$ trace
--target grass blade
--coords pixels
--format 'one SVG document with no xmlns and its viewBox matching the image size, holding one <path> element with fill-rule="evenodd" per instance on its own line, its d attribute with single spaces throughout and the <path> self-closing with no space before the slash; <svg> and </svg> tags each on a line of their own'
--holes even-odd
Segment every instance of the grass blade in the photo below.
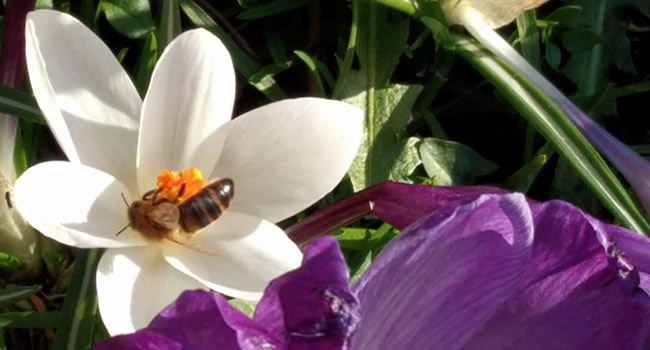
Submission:
<svg viewBox="0 0 650 350">
<path fill-rule="evenodd" d="M 2 307 L 13 304 L 15 302 L 26 298 L 40 291 L 41 286 L 35 285 L 37 286 L 21 286 L 17 287 L 7 288 L 0 290 L 0 307 Z"/>
<path fill-rule="evenodd" d="M 25 93 L 15 89 L 0 85 L 0 113 L 8 114 L 27 121 L 44 125 L 46 124 L 42 114 L 35 101 L 32 97 Z"/>
<path fill-rule="evenodd" d="M 99 260 L 101 256 L 102 250 L 98 249 L 80 249 L 76 258 L 74 270 L 68 289 L 63 307 L 61 325 L 57 332 L 53 346 L 53 350 L 72 350 L 89 348 L 92 344 L 93 334 L 95 324 L 97 309 L 97 297 L 95 285 L 95 276 Z"/>
</svg>

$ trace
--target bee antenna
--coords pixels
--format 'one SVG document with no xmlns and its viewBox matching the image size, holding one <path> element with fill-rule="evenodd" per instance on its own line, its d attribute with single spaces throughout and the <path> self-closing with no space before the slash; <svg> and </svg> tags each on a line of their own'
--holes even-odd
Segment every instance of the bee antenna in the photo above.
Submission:
<svg viewBox="0 0 650 350">
<path fill-rule="evenodd" d="M 123 193 L 121 193 L 121 196 L 124 202 L 128 209 L 130 207 Z"/>
<path fill-rule="evenodd" d="M 129 227 L 130 224 L 126 224 L 125 226 L 118 231 L 115 235 L 116 236 L 118 236 L 120 234 Z"/>
</svg>

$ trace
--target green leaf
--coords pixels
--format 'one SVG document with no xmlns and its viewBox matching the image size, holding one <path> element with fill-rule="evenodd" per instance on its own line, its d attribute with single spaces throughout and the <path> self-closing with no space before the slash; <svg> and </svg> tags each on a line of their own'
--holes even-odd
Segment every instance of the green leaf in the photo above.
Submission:
<svg viewBox="0 0 650 350">
<path fill-rule="evenodd" d="M 342 60 L 338 57 L 337 58 L 339 69 L 339 73 L 334 86 L 332 94 L 332 99 L 338 99 L 341 97 L 341 93 L 350 72 L 355 57 L 358 32 L 358 27 L 360 7 L 360 2 L 364 0 L 351 0 L 352 14 L 352 22 L 350 26 L 350 31 L 347 44 L 345 48 L 344 56 Z"/>
<path fill-rule="evenodd" d="M 368 229 L 362 228 L 354 228 L 346 227 L 341 230 L 334 233 L 333 235 L 339 243 L 340 247 L 344 250 L 358 250 L 365 249 L 367 244 L 366 243 L 370 238 L 374 234 L 375 230 Z"/>
<path fill-rule="evenodd" d="M 556 70 L 558 69 L 561 62 L 561 51 L 559 47 L 554 43 L 549 41 L 546 45 L 545 50 L 545 58 L 547 62 L 552 68 Z"/>
<path fill-rule="evenodd" d="M 391 20 L 388 9 L 367 1 L 363 1 L 359 4 L 358 33 L 356 48 L 362 72 L 366 72 L 367 88 L 380 88 L 386 85 L 407 45 L 409 30 L 409 22 L 408 18 L 395 20 Z"/>
<path fill-rule="evenodd" d="M 473 150 L 465 145 L 457 142 L 441 140 L 433 138 L 427 138 L 422 140 L 419 149 L 421 159 L 428 176 L 436 179 L 437 184 L 445 186 L 470 184 L 477 177 L 489 174 L 498 168 L 497 165 L 483 158 Z"/>
<path fill-rule="evenodd" d="M 51 9 L 53 6 L 53 0 L 36 0 L 35 8 L 38 9 L 44 9 L 42 8 Z"/>
<path fill-rule="evenodd" d="M 89 348 L 92 342 L 97 310 L 97 296 L 95 286 L 95 276 L 99 260 L 102 254 L 102 249 L 79 249 L 76 257 L 74 271 L 67 290 L 62 312 L 63 313 L 61 325 L 56 335 L 52 350 L 83 349 Z"/>
<path fill-rule="evenodd" d="M 552 198 L 558 198 L 567 201 L 597 217 L 601 217 L 607 214 L 603 207 L 598 198 L 593 195 L 589 188 L 585 187 L 583 181 L 575 171 L 571 165 L 566 159 L 559 158 L 554 170 L 551 186 L 549 193 Z"/>
<path fill-rule="evenodd" d="M 388 9 L 371 2 L 358 2 L 358 34 L 356 49 L 360 64 L 360 71 L 349 71 L 342 86 L 340 95 L 344 101 L 360 107 L 365 113 L 366 118 L 362 142 L 358 153 L 349 171 L 350 178 L 355 191 L 359 190 L 387 179 L 405 180 L 414 168 L 413 164 L 420 164 L 416 153 L 409 149 L 414 143 L 406 134 L 405 129 L 410 119 L 413 106 L 422 88 L 422 86 L 388 85 L 388 81 L 407 44 L 409 19 L 390 20 Z"/>
<path fill-rule="evenodd" d="M 573 16 L 579 14 L 582 9 L 580 6 L 572 5 L 566 5 L 568 6 L 563 6 L 555 10 L 550 14 L 546 18 L 547 21 L 559 22 L 566 23 L 571 21 Z"/>
<path fill-rule="evenodd" d="M 321 98 L 326 96 L 325 88 L 316 64 L 315 60 L 308 54 L 304 52 L 299 50 L 295 50 L 294 53 L 307 67 L 311 73 L 314 79 L 314 81 L 318 90 L 318 94 Z"/>
<path fill-rule="evenodd" d="M 570 44 L 568 48 L 577 49 L 583 49 L 590 45 L 586 51 L 576 51 L 561 70 L 577 84 L 577 96 L 590 96 L 595 94 L 608 83 L 607 77 L 614 68 L 629 74 L 636 74 L 636 68 L 632 59 L 630 40 L 626 32 L 627 28 L 621 24 L 620 16 L 624 11 L 635 8 L 650 18 L 650 1 L 626 0 L 610 0 L 606 1 L 578 0 L 575 4 L 581 7 L 582 11 L 574 11 L 564 16 L 562 26 L 569 30 L 569 34 L 562 34 L 562 42 L 568 41 Z M 592 45 L 596 36 L 602 39 L 600 44 Z M 580 39 L 585 40 L 585 44 L 581 47 Z M 571 40 L 566 39 L 564 35 L 568 35 Z M 585 34 L 589 30 L 592 34 Z M 578 30 L 577 35 L 573 30 Z"/>
<path fill-rule="evenodd" d="M 349 259 L 353 265 L 350 266 L 351 274 L 350 280 L 350 284 L 356 284 L 363 275 L 370 265 L 372 261 L 372 252 L 369 250 L 365 250 L 359 253 L 356 253 L 354 260 Z"/>
<path fill-rule="evenodd" d="M 446 25 L 435 19 L 430 17 L 423 17 L 419 19 L 429 28 L 433 35 L 436 41 L 436 45 L 443 45 L 441 46 L 448 50 L 453 50 L 455 46 L 455 43 Z"/>
<path fill-rule="evenodd" d="M 267 66 L 263 67 L 249 78 L 249 82 L 252 84 L 256 84 L 266 79 L 273 78 L 273 76 L 284 71 L 293 66 L 293 60 L 289 59 L 285 61 L 280 63 L 274 63 Z"/>
<path fill-rule="evenodd" d="M 12 115 L 18 118 L 31 122 L 39 124 L 46 125 L 44 118 L 33 97 L 25 93 L 15 89 L 0 85 L 0 113 Z"/>
<path fill-rule="evenodd" d="M 252 318 L 254 314 L 256 306 L 257 306 L 258 302 L 242 300 L 243 299 L 232 299 L 228 301 L 231 305 L 249 317 Z"/>
<path fill-rule="evenodd" d="M 360 62 L 360 71 L 348 71 L 339 93 L 343 100 L 359 107 L 365 111 L 366 120 L 362 144 L 349 172 L 350 178 L 355 191 L 388 179 L 405 181 L 420 163 L 415 145 L 420 139 L 406 136 L 406 127 L 410 119 L 413 106 L 422 88 L 421 86 L 389 85 L 388 81 L 404 50 L 407 46 L 408 30 L 408 19 L 391 19 L 387 9 L 370 2 L 358 2 L 358 35 L 355 48 Z"/>
<path fill-rule="evenodd" d="M 353 252 L 347 258 L 351 276 L 351 283 L 355 283 L 363 274 L 370 265 L 372 258 L 378 254 L 388 242 L 399 234 L 398 230 L 397 230 L 387 223 L 383 223 L 378 229 L 373 231 L 371 235 L 367 236 L 364 241 L 364 248 Z"/>
<path fill-rule="evenodd" d="M 603 41 L 601 36 L 597 33 L 589 29 L 583 28 L 579 28 L 581 29 L 570 30 L 562 32 L 560 36 L 563 46 L 569 51 L 573 53 L 578 53 L 586 51 L 591 49 L 595 46 L 599 44 Z"/>
<path fill-rule="evenodd" d="M 166 0 L 161 2 L 160 20 L 156 38 L 161 52 L 175 37 L 181 33 L 180 14 L 178 0 Z"/>
<path fill-rule="evenodd" d="M 245 51 L 241 49 L 229 35 L 221 28 L 217 24 L 203 9 L 192 0 L 180 0 L 180 4 L 181 8 L 193 24 L 207 29 L 217 36 L 221 40 L 228 50 L 233 59 L 233 63 L 236 69 L 250 81 L 251 77 L 262 69 L 261 65 L 252 59 Z M 285 94 L 280 88 L 271 76 L 267 76 L 259 82 L 250 83 L 271 100 L 277 100 L 285 98 Z"/>
<path fill-rule="evenodd" d="M 521 48 L 522 56 L 534 67 L 538 69 L 541 65 L 540 48 L 540 41 L 535 10 L 528 10 L 523 12 L 517 17 L 516 21 L 518 29 L 519 43 Z"/>
<path fill-rule="evenodd" d="M 250 8 L 240 13 L 236 18 L 244 20 L 249 20 L 261 18 L 279 14 L 290 11 L 308 4 L 313 0 L 276 0 L 276 1 Z"/>
<path fill-rule="evenodd" d="M 23 312 L 0 313 L 0 328 L 57 328 L 61 326 L 63 320 L 61 311 L 40 312 L 30 311 Z"/>
<path fill-rule="evenodd" d="M 546 164 L 550 158 L 555 152 L 550 146 L 548 142 L 536 156 L 521 168 L 503 182 L 503 186 L 512 190 L 526 193 L 539 174 L 541 170 Z"/>
<path fill-rule="evenodd" d="M 133 39 L 141 38 L 147 33 L 155 30 L 155 25 L 151 13 L 149 1 L 145 0 L 101 0 L 98 7 L 104 12 L 108 21 L 117 31 L 126 36 Z"/>
<path fill-rule="evenodd" d="M 20 259 L 12 255 L 8 254 L 4 252 L 0 252 L 0 270 L 5 271 L 12 272 L 16 271 L 21 267 L 21 263 Z"/>
<path fill-rule="evenodd" d="M 141 96 L 146 94 L 152 73 L 158 58 L 158 48 L 157 39 L 153 31 L 146 35 L 145 41 L 139 58 L 135 81 L 136 86 Z"/>
<path fill-rule="evenodd" d="M 405 180 L 420 163 L 415 146 L 417 138 L 406 136 L 405 128 L 412 116 L 412 108 L 423 87 L 415 85 L 391 85 L 385 88 L 364 90 L 364 74 L 357 72 L 350 72 L 348 80 L 348 89 L 343 90 L 344 101 L 359 107 L 365 111 L 366 119 L 361 145 L 354 161 L 348 173 L 355 191 L 359 190 L 388 179 L 397 180 Z M 351 84 L 355 83 L 359 84 L 355 89 Z"/>
<path fill-rule="evenodd" d="M 22 286 L 5 288 L 0 291 L 0 307 L 4 307 L 12 304 L 19 300 L 21 300 L 31 296 L 41 290 L 41 286 L 35 285 L 37 286 Z"/>
</svg>

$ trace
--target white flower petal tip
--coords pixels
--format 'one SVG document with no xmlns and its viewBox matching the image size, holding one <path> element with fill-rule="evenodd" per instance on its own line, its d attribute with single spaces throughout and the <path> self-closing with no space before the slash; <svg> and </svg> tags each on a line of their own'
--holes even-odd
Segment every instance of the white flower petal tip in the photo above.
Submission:
<svg viewBox="0 0 650 350">
<path fill-rule="evenodd" d="M 33 166 L 17 179 L 14 189 L 14 198 L 17 209 L 30 224 L 45 235 L 64 244 L 83 248 L 106 247 L 121 247 L 147 244 L 140 235 L 128 230 L 116 237 L 116 233 L 128 222 L 126 213 L 127 209 L 122 199 L 122 194 L 128 195 L 128 189 L 113 177 L 94 168 L 67 162 L 45 162 Z"/>
<path fill-rule="evenodd" d="M 492 28 L 498 28 L 510 23 L 521 13 L 527 10 L 539 7 L 549 0 L 505 0 L 497 1 L 475 0 L 442 0 L 441 5 L 446 17 L 447 21 L 452 24 L 467 24 L 463 14 L 469 11 L 474 11 Z"/>
<path fill-rule="evenodd" d="M 148 190 L 147 186 L 161 169 L 173 169 L 178 170 L 193 166 L 205 171 L 213 167 L 219 154 L 218 150 L 213 149 L 208 152 L 201 152 L 199 157 L 192 157 L 205 138 L 231 119 L 235 95 L 235 74 L 231 58 L 227 50 L 220 40 L 206 30 L 198 29 L 183 33 L 170 43 L 161 57 L 153 73 L 151 83 L 143 105 L 137 164 L 140 190 Z"/>
<path fill-rule="evenodd" d="M 136 247 L 134 248 L 122 248 L 107 250 L 102 257 L 99 264 L 96 277 L 99 309 L 103 321 L 108 331 L 112 336 L 126 333 L 130 333 L 147 326 L 154 316 L 181 294 L 183 290 L 203 288 L 200 283 L 188 276 L 178 271 L 165 262 L 158 249 Z"/>
<path fill-rule="evenodd" d="M 220 157 L 211 177 L 232 178 L 235 184 L 235 195 L 231 206 L 233 210 L 254 215 L 276 222 L 291 216 L 319 200 L 337 185 L 350 167 L 360 144 L 363 128 L 363 113 L 360 109 L 342 102 L 316 98 L 300 98 L 275 102 L 249 112 L 235 119 L 225 127 L 225 139 Z"/>
<path fill-rule="evenodd" d="M 26 62 L 34 94 L 47 122 L 65 153 L 72 162 L 80 162 L 114 175 L 124 183 L 135 183 L 135 155 L 141 100 L 135 87 L 110 50 L 96 35 L 75 18 L 67 14 L 50 10 L 38 10 L 28 14 L 26 29 Z"/>
<path fill-rule="evenodd" d="M 166 260 L 174 267 L 202 282 L 205 286 L 227 295 L 248 300 L 256 300 L 260 298 L 264 289 L 269 282 L 282 274 L 299 267 L 302 259 L 302 254 L 298 248 L 279 227 L 265 220 L 244 214 L 229 211 L 225 213 L 216 222 L 197 233 L 195 238 L 185 247 L 178 244 L 166 244 L 164 252 Z"/>
</svg>

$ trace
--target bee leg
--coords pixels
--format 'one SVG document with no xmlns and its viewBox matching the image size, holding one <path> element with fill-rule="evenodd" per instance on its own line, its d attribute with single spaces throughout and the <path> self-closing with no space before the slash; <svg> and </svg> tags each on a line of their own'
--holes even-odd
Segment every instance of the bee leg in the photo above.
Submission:
<svg viewBox="0 0 650 350">
<path fill-rule="evenodd" d="M 142 196 L 142 200 L 149 200 L 154 193 L 155 191 L 156 193 L 157 189 L 154 189 L 147 192 Z"/>
<path fill-rule="evenodd" d="M 151 202 L 154 204 L 159 204 L 156 202 L 156 198 L 158 194 L 163 190 L 160 189 L 156 189 L 158 190 L 154 190 L 153 195 Z M 162 201 L 166 200 L 163 198 L 164 199 L 160 201 Z"/>
<path fill-rule="evenodd" d="M 184 181 L 180 188 L 178 192 L 177 197 L 182 197 L 185 191 L 186 187 L 186 183 Z"/>
<path fill-rule="evenodd" d="M 130 206 L 125 197 L 123 193 L 121 193 L 121 196 L 127 208 L 131 207 Z"/>
<path fill-rule="evenodd" d="M 115 236 L 117 236 L 125 230 L 131 225 L 129 224 L 127 224 L 116 233 Z"/>
</svg>

